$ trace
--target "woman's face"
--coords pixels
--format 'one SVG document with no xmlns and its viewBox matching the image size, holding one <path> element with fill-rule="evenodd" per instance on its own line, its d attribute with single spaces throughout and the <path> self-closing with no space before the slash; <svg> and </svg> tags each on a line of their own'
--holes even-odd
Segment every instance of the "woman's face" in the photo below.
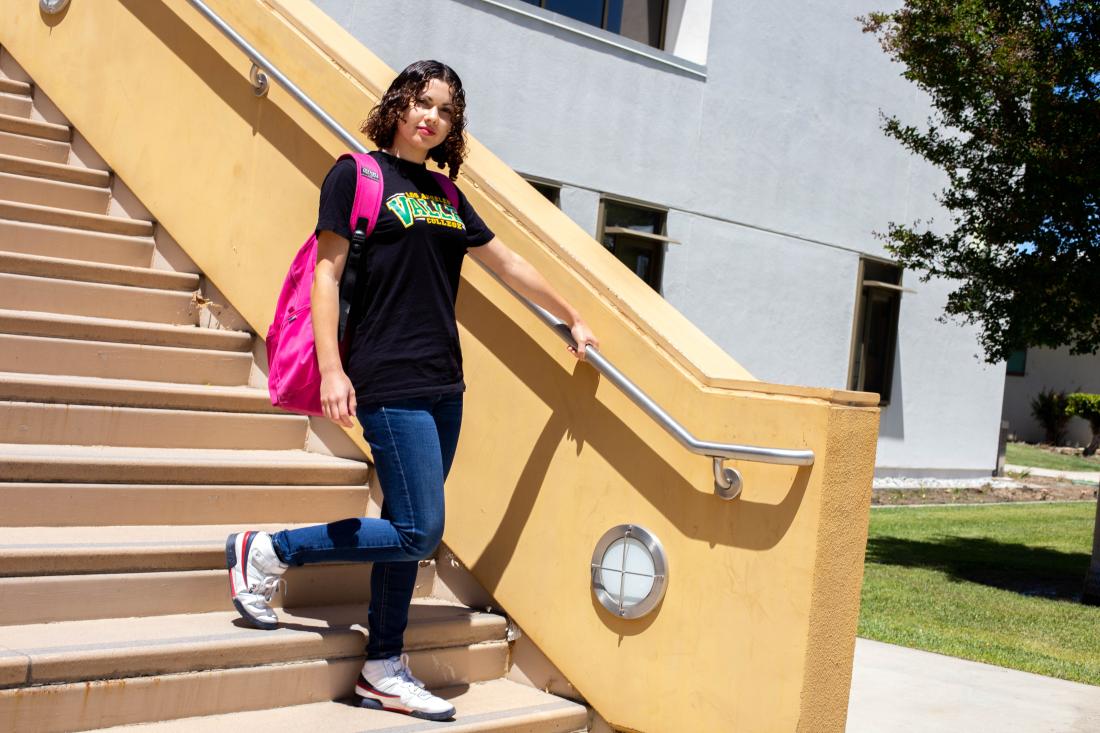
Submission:
<svg viewBox="0 0 1100 733">
<path fill-rule="evenodd" d="M 449 85 L 438 79 L 432 79 L 414 100 L 399 120 L 395 134 L 394 147 L 400 157 L 421 162 L 427 157 L 428 151 L 444 141 L 452 128 L 453 101 Z"/>
</svg>

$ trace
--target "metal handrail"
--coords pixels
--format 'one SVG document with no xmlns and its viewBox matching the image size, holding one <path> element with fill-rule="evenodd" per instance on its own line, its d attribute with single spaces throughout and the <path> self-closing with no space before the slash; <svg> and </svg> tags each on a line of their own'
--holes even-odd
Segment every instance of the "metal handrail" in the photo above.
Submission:
<svg viewBox="0 0 1100 733">
<path fill-rule="evenodd" d="M 725 459 L 736 459 L 774 464 L 806 466 L 814 464 L 813 450 L 797 450 L 722 443 L 698 440 L 611 363 L 596 348 L 587 347 L 586 360 L 620 389 L 637 405 L 691 452 L 712 458 L 716 494 L 727 500 L 738 498 L 744 482 L 738 470 L 724 466 Z M 263 94 L 267 87 L 266 73 L 270 75 L 352 149 L 365 154 L 369 150 L 314 102 L 276 67 L 201 0 L 187 1 L 214 25 L 253 61 L 250 78 L 258 94 Z M 532 311 L 570 346 L 576 346 L 568 326 L 544 309 L 519 294 L 483 265 L 485 270 Z"/>
</svg>

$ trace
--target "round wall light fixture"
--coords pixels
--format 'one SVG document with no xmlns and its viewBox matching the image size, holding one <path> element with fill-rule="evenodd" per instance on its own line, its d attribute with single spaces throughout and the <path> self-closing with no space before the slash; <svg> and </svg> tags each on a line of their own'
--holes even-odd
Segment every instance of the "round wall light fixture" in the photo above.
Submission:
<svg viewBox="0 0 1100 733">
<path fill-rule="evenodd" d="M 634 525 L 625 524 L 614 527 L 604 534 L 596 545 L 591 565 L 593 591 L 600 602 L 608 611 L 621 618 L 634 619 L 648 614 L 659 604 L 667 588 L 668 572 L 667 557 L 659 540 L 645 528 Z"/>
</svg>

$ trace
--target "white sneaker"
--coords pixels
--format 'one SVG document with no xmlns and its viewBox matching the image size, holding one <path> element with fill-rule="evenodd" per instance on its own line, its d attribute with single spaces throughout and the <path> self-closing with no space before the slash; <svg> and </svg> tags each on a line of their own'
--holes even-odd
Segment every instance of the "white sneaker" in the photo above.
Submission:
<svg viewBox="0 0 1100 733">
<path fill-rule="evenodd" d="M 285 587 L 285 582 L 281 577 L 288 567 L 275 553 L 269 534 L 264 532 L 247 531 L 230 535 L 226 543 L 226 562 L 229 573 L 231 595 L 234 605 L 243 618 L 260 629 L 277 629 L 277 616 L 269 605 L 280 583 Z"/>
<path fill-rule="evenodd" d="M 416 717 L 431 720 L 447 720 L 454 716 L 455 708 L 444 700 L 433 695 L 425 689 L 423 683 L 410 673 L 407 666 L 407 654 L 383 660 L 367 660 L 356 684 L 356 692 L 361 698 L 361 706 L 403 713 Z"/>
</svg>

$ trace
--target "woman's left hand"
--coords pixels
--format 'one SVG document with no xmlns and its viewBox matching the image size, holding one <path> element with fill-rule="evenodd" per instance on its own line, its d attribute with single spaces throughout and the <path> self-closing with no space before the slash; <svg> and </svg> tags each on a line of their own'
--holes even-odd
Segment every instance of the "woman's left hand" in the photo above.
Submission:
<svg viewBox="0 0 1100 733">
<path fill-rule="evenodd" d="M 578 319 L 573 325 L 571 329 L 571 334 L 577 345 L 576 348 L 572 346 L 567 347 L 569 351 L 581 361 L 585 361 L 585 350 L 589 345 L 598 349 L 600 343 L 584 322 Z"/>
</svg>

